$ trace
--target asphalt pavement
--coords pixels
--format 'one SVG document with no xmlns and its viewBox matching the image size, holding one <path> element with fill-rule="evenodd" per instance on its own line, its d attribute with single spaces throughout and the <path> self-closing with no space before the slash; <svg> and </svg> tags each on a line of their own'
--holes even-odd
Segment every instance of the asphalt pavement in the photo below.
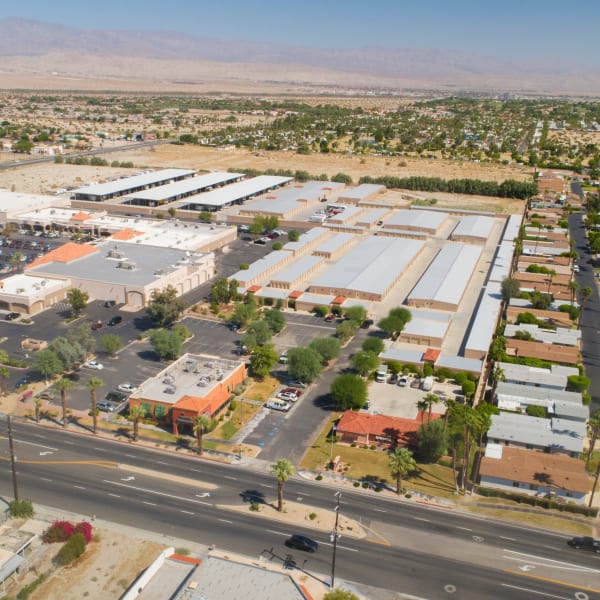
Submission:
<svg viewBox="0 0 600 600">
<path fill-rule="evenodd" d="M 591 264 L 592 257 L 589 252 L 587 239 L 583 222 L 584 215 L 580 213 L 574 213 L 569 216 L 569 230 L 570 236 L 575 242 L 575 248 L 580 257 L 578 261 L 580 268 L 579 273 L 575 273 L 575 280 L 579 286 L 578 294 L 585 287 L 591 287 L 592 295 L 585 306 L 581 319 L 580 327 L 582 334 L 582 357 L 585 368 L 585 374 L 590 380 L 589 392 L 592 397 L 590 411 L 600 409 L 600 299 L 598 291 L 598 283 Z"/>
<path fill-rule="evenodd" d="M 159 451 L 149 448 L 18 423 L 14 422 L 20 495 L 48 505 L 155 532 L 156 536 L 175 536 L 253 556 L 272 548 L 276 559 L 289 553 L 282 544 L 291 533 L 303 533 L 316 539 L 321 547 L 317 555 L 309 555 L 306 570 L 324 578 L 330 571 L 331 546 L 327 532 L 314 531 L 308 526 L 294 526 L 258 517 L 251 512 L 227 510 L 227 505 L 245 506 L 248 491 L 262 495 L 266 503 L 275 501 L 278 486 L 272 476 L 242 465 L 232 466 Z M 364 490 L 343 489 L 341 513 L 369 528 L 366 539 L 343 537 L 338 542 L 336 577 L 366 585 L 431 599 L 456 594 L 456 598 L 597 598 L 599 577 L 599 557 L 567 549 L 566 536 L 486 518 L 480 518 L 446 508 L 429 506 Z M 316 507 L 333 508 L 335 487 L 297 477 L 285 484 L 285 498 Z M 12 493 L 9 461 L 0 463 L 0 492 L 9 498 Z M 0 439 L 1 454 L 8 455 L 6 438 Z"/>
</svg>

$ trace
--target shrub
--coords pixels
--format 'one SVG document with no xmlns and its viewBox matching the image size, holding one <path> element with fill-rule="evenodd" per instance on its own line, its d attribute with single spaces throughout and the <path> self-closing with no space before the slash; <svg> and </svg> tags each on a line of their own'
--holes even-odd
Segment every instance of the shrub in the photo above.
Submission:
<svg viewBox="0 0 600 600">
<path fill-rule="evenodd" d="M 16 600 L 27 600 L 34 591 L 45 581 L 47 577 L 46 573 L 42 573 L 33 581 L 24 587 L 17 593 Z"/>
<path fill-rule="evenodd" d="M 368 489 L 369 485 L 369 483 L 367 482 L 362 482 L 362 484 L 361 484 L 363 489 Z"/>
<path fill-rule="evenodd" d="M 187 556 L 190 554 L 190 550 L 188 548 L 182 547 L 177 547 L 179 548 L 175 548 L 175 554 L 182 556 Z"/>
<path fill-rule="evenodd" d="M 318 481 L 321 481 L 323 478 L 324 477 L 320 474 L 318 474 L 315 479 Z"/>
<path fill-rule="evenodd" d="M 358 488 L 360 485 L 361 484 L 357 481 L 356 480 L 353 484 L 354 487 Z"/>
<path fill-rule="evenodd" d="M 87 545 L 92 539 L 92 535 L 93 529 L 90 523 L 85 521 L 77 524 L 74 528 L 73 532 L 74 534 L 78 533 L 82 534 Z"/>
<path fill-rule="evenodd" d="M 242 270 L 249 270 L 249 264 L 247 263 L 242 263 L 239 265 L 239 269 Z"/>
<path fill-rule="evenodd" d="M 379 485 L 374 488 L 375 493 L 376 492 L 381 492 L 383 490 L 382 486 L 379 486 Z"/>
<path fill-rule="evenodd" d="M 9 503 L 9 513 L 11 517 L 20 518 L 29 518 L 33 516 L 34 512 L 32 503 L 28 500 L 14 500 Z"/>
<path fill-rule="evenodd" d="M 308 515 L 310 520 L 315 520 L 317 518 L 317 514 L 314 512 L 312 512 Z"/>
<path fill-rule="evenodd" d="M 59 565 L 64 566 L 68 565 L 78 558 L 85 552 L 86 542 L 82 533 L 74 533 L 60 550 L 57 556 L 57 561 Z"/>
<path fill-rule="evenodd" d="M 71 538 L 74 532 L 74 527 L 69 521 L 56 521 L 43 533 L 42 538 L 44 543 L 51 543 L 64 542 Z"/>
<path fill-rule="evenodd" d="M 250 510 L 255 512 L 259 511 L 260 507 L 258 503 L 254 502 L 255 503 L 251 503 L 250 508 Z"/>
<path fill-rule="evenodd" d="M 229 410 L 231 411 L 235 411 L 237 407 L 237 403 L 235 400 L 231 400 L 229 406 Z"/>
</svg>

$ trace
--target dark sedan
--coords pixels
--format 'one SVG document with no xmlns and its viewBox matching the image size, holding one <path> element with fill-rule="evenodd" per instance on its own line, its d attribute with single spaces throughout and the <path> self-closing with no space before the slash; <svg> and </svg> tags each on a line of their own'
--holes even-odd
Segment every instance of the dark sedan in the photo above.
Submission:
<svg viewBox="0 0 600 600">
<path fill-rule="evenodd" d="M 286 540 L 285 544 L 287 547 L 296 549 L 312 553 L 316 552 L 318 549 L 318 543 L 315 541 L 305 536 L 301 535 L 294 534 L 287 540 Z"/>
<path fill-rule="evenodd" d="M 582 549 L 600 553 L 600 541 L 588 536 L 582 537 L 575 537 L 568 541 L 568 545 L 576 549 Z"/>
</svg>

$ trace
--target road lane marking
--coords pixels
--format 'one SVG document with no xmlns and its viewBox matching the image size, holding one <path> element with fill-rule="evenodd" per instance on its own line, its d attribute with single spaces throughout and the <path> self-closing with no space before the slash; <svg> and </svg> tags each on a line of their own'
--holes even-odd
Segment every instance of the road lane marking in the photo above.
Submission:
<svg viewBox="0 0 600 600">
<path fill-rule="evenodd" d="M 272 533 L 278 535 L 288 536 L 291 534 L 287 533 L 281 532 L 268 529 L 266 531 L 270 533 Z"/>
<path fill-rule="evenodd" d="M 275 487 L 274 486 L 266 484 L 260 483 L 262 484 L 258 484 L 262 487 L 271 488 Z"/>
<path fill-rule="evenodd" d="M 49 482 L 51 482 L 54 480 L 44 477 L 40 477 L 41 480 Z"/>
<path fill-rule="evenodd" d="M 232 480 L 236 481 L 239 479 L 236 477 L 228 476 L 224 476 L 224 479 Z"/>
<path fill-rule="evenodd" d="M 59 449 L 57 448 L 31 442 L 15 439 L 15 443 L 34 446 L 37 447 L 42 448 L 46 450 L 59 451 Z M 1 437 L 0 439 L 8 439 L 5 437 Z"/>
<path fill-rule="evenodd" d="M 562 600 L 570 600 L 570 598 L 568 597 L 559 596 L 547 593 L 532 589 L 517 586 L 506 584 L 500 584 L 504 587 L 521 591 L 524 591 L 542 596 Z"/>
<path fill-rule="evenodd" d="M 63 439 L 63 443 L 66 444 L 71 445 L 75 445 L 75 442 L 64 440 Z"/>
<path fill-rule="evenodd" d="M 156 461 L 157 464 L 166 465 L 164 466 L 169 466 L 169 463 L 162 461 Z"/>
<path fill-rule="evenodd" d="M 184 514 L 191 515 L 193 515 L 196 514 L 190 511 L 182 510 L 178 511 Z"/>
<path fill-rule="evenodd" d="M 372 510 L 383 513 L 387 513 L 388 511 L 383 509 L 375 508 Z"/>
<path fill-rule="evenodd" d="M 108 493 L 109 496 L 117 498 L 120 498 L 121 496 L 117 494 L 112 493 Z"/>
<path fill-rule="evenodd" d="M 413 517 L 414 521 L 415 520 L 426 522 L 430 522 L 430 519 L 423 518 L 419 517 Z"/>
<path fill-rule="evenodd" d="M 218 521 L 230 524 L 234 524 L 232 523 L 234 522 L 226 519 L 223 519 L 219 518 Z"/>
<path fill-rule="evenodd" d="M 344 549 L 349 551 L 358 552 L 360 550 L 340 545 L 339 542 L 336 546 L 337 549 Z M 334 543 L 324 542 L 322 541 L 318 543 L 321 545 L 332 547 Z"/>
<path fill-rule="evenodd" d="M 131 485 L 124 483 L 114 481 L 106 480 L 101 480 L 105 483 L 110 485 L 114 485 L 133 490 L 143 492 L 173 499 L 180 500 L 191 503 L 212 506 L 214 505 L 212 503 L 204 502 L 190 498 L 177 496 L 163 492 L 158 491 Z"/>
<path fill-rule="evenodd" d="M 84 490 L 87 489 L 83 486 L 77 485 L 72 486 L 78 489 Z"/>
<path fill-rule="evenodd" d="M 516 538 L 512 538 L 503 536 L 499 536 L 501 540 L 502 539 L 510 541 L 516 541 Z"/>
<path fill-rule="evenodd" d="M 106 449 L 97 447 L 93 447 L 94 450 L 101 452 L 108 452 L 108 450 Z"/>
<path fill-rule="evenodd" d="M 132 458 L 138 458 L 134 455 L 130 454 L 126 454 L 123 456 L 127 457 Z"/>
<path fill-rule="evenodd" d="M 506 558 L 510 560 L 521 560 L 524 562 L 541 565 L 550 566 L 546 563 L 553 563 L 552 568 L 558 568 L 580 570 L 593 573 L 600 573 L 600 570 L 576 564 L 535 555 L 519 552 L 513 550 L 503 549 L 503 552 L 520 556 L 524 558 L 513 557 L 507 556 Z M 535 563 L 535 560 L 543 562 Z"/>
<path fill-rule="evenodd" d="M 157 506 L 157 504 L 155 503 L 149 502 L 147 501 L 143 501 L 141 502 L 147 505 L 153 506 Z"/>
<path fill-rule="evenodd" d="M 470 528 L 459 526 L 454 526 L 458 529 L 471 532 L 472 531 L 474 531 Z"/>
</svg>

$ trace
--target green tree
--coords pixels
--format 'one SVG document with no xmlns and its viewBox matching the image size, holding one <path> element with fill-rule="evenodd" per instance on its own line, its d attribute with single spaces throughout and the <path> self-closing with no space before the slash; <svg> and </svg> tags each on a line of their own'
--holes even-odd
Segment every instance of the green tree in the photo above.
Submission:
<svg viewBox="0 0 600 600">
<path fill-rule="evenodd" d="M 403 307 L 398 307 L 389 311 L 388 316 L 382 319 L 379 323 L 379 327 L 393 339 L 397 339 L 397 338 L 403 330 L 406 325 L 413 318 L 409 310 Z"/>
<path fill-rule="evenodd" d="M 269 342 L 272 337 L 273 333 L 268 324 L 265 320 L 261 320 L 251 323 L 247 330 L 249 336 L 253 336 L 258 346 L 262 346 Z"/>
<path fill-rule="evenodd" d="M 59 390 L 60 394 L 62 411 L 63 428 L 67 428 L 67 392 L 75 387 L 74 386 L 73 382 L 65 378 L 61 378 L 56 382 L 55 387 Z"/>
<path fill-rule="evenodd" d="M 97 377 L 92 376 L 88 381 L 86 385 L 90 392 L 91 404 L 91 408 L 93 423 L 93 433 L 96 434 L 97 432 L 97 418 L 98 414 L 97 403 L 97 388 L 105 385 L 103 380 Z"/>
<path fill-rule="evenodd" d="M 347 590 L 337 588 L 327 593 L 323 596 L 323 600 L 360 600 L 358 596 L 351 592 Z"/>
<path fill-rule="evenodd" d="M 297 230 L 290 230 L 288 233 L 288 237 L 289 241 L 293 242 L 297 242 L 299 240 L 300 234 Z"/>
<path fill-rule="evenodd" d="M 367 337 L 364 341 L 362 345 L 362 351 L 370 352 L 378 356 L 385 348 L 384 342 L 380 338 L 376 337 Z"/>
<path fill-rule="evenodd" d="M 139 438 L 139 424 L 145 417 L 147 412 L 145 407 L 141 403 L 131 408 L 129 415 L 129 419 L 133 422 L 133 441 L 137 442 Z"/>
<path fill-rule="evenodd" d="M 210 211 L 205 210 L 200 212 L 198 216 L 199 220 L 204 223 L 210 223 L 212 219 L 212 215 Z"/>
<path fill-rule="evenodd" d="M 73 310 L 76 314 L 80 314 L 82 310 L 86 307 L 89 300 L 89 295 L 88 293 L 77 288 L 70 288 L 67 293 L 67 301 L 71 306 Z"/>
<path fill-rule="evenodd" d="M 80 323 L 80 324 L 68 329 L 66 337 L 69 343 L 74 346 L 77 345 L 81 350 L 83 352 L 84 358 L 89 354 L 93 354 L 96 347 L 96 340 L 88 323 Z"/>
<path fill-rule="evenodd" d="M 352 356 L 351 361 L 352 366 L 362 377 L 366 377 L 378 368 L 380 363 L 380 359 L 377 355 L 367 351 L 359 351 Z"/>
<path fill-rule="evenodd" d="M 3 396 L 7 394 L 7 390 L 6 389 L 8 380 L 10 376 L 10 370 L 4 366 L 0 366 L 0 391 Z"/>
<path fill-rule="evenodd" d="M 527 415 L 540 418 L 546 418 L 546 411 L 545 407 L 536 405 L 528 405 L 525 411 Z"/>
<path fill-rule="evenodd" d="M 290 477 L 291 477 L 295 474 L 295 470 L 291 462 L 286 459 L 278 459 L 275 463 L 271 464 L 271 475 L 276 477 L 278 485 L 278 505 L 277 510 L 281 513 L 283 510 L 283 495 L 284 485 Z"/>
<path fill-rule="evenodd" d="M 232 299 L 232 293 L 229 280 L 225 278 L 220 279 L 216 280 L 211 289 L 211 299 L 220 304 L 228 304 Z"/>
<path fill-rule="evenodd" d="M 440 398 L 436 394 L 432 393 L 428 393 L 427 395 L 422 398 L 422 405 L 427 412 L 428 416 L 427 423 L 431 423 L 431 418 L 432 410 L 433 406 L 440 403 Z"/>
<path fill-rule="evenodd" d="M 351 373 L 343 373 L 335 378 L 331 386 L 331 393 L 336 405 L 344 409 L 357 410 L 363 407 L 366 403 L 368 395 L 367 383 L 360 377 Z"/>
<path fill-rule="evenodd" d="M 64 367 L 61 361 L 55 352 L 47 348 L 35 353 L 32 368 L 36 372 L 41 374 L 46 381 L 50 378 L 62 372 Z"/>
<path fill-rule="evenodd" d="M 147 312 L 154 322 L 160 327 L 166 327 L 170 325 L 181 317 L 187 305 L 184 301 L 177 297 L 177 291 L 172 285 L 168 285 L 165 289 L 152 291 L 151 299 L 147 307 Z"/>
<path fill-rule="evenodd" d="M 341 350 L 339 340 L 332 337 L 319 337 L 314 339 L 310 342 L 309 347 L 317 352 L 320 356 L 324 365 L 339 357 Z"/>
<path fill-rule="evenodd" d="M 421 425 L 417 434 L 417 454 L 421 462 L 428 463 L 436 463 L 447 451 L 447 436 L 443 422 L 440 418 L 435 420 Z"/>
<path fill-rule="evenodd" d="M 413 472 L 417 469 L 415 460 L 414 460 L 412 452 L 406 448 L 398 447 L 389 455 L 389 466 L 391 474 L 396 478 L 396 492 L 399 496 L 402 491 L 402 478 Z"/>
<path fill-rule="evenodd" d="M 245 303 L 236 303 L 234 311 L 230 319 L 233 323 L 237 323 L 241 328 L 247 327 L 252 320 L 257 317 L 257 309 L 255 304 L 249 303 L 243 302 Z"/>
<path fill-rule="evenodd" d="M 582 393 L 586 392 L 589 388 L 590 384 L 590 379 L 583 375 L 572 375 L 567 377 L 567 390 L 575 392 Z"/>
<path fill-rule="evenodd" d="M 84 362 L 86 360 L 88 353 L 78 342 L 72 341 L 64 337 L 60 336 L 50 341 L 47 348 L 58 357 L 62 364 L 64 370 L 68 371 L 72 369 L 76 364 Z"/>
<path fill-rule="evenodd" d="M 336 330 L 336 337 L 341 341 L 339 342 L 343 344 L 353 337 L 356 331 L 356 324 L 352 321 L 348 320 L 342 322 L 337 325 Z"/>
<path fill-rule="evenodd" d="M 264 312 L 263 318 L 272 332 L 276 334 L 280 333 L 284 328 L 286 324 L 286 319 L 284 313 L 276 308 L 272 308 Z"/>
<path fill-rule="evenodd" d="M 123 346 L 122 340 L 120 336 L 116 334 L 107 334 L 101 337 L 100 343 L 102 348 L 105 352 L 114 356 Z"/>
<path fill-rule="evenodd" d="M 466 399 L 470 402 L 472 401 L 476 390 L 476 387 L 474 382 L 470 380 L 465 380 L 462 384 L 462 392 Z"/>
<path fill-rule="evenodd" d="M 329 309 L 327 306 L 323 305 L 316 305 L 312 310 L 312 312 L 316 315 L 320 317 L 325 317 L 329 313 Z"/>
<path fill-rule="evenodd" d="M 204 414 L 198 414 L 194 419 L 194 424 L 193 429 L 196 434 L 197 439 L 198 451 L 199 455 L 203 455 L 203 436 L 205 432 L 209 430 L 212 421 L 211 421 L 210 417 Z"/>
<path fill-rule="evenodd" d="M 354 322 L 358 326 L 363 324 L 367 317 L 367 311 L 364 307 L 359 305 L 355 305 L 348 308 L 344 311 L 344 316 L 348 319 Z"/>
<path fill-rule="evenodd" d="M 171 218 L 174 218 L 176 214 L 176 209 L 173 207 L 169 207 L 167 210 Z"/>
<path fill-rule="evenodd" d="M 309 383 L 318 377 L 322 370 L 321 356 L 312 348 L 299 347 L 290 349 L 287 354 L 288 358 L 288 372 L 292 378 Z"/>
<path fill-rule="evenodd" d="M 259 377 L 262 378 L 266 377 L 272 370 L 278 361 L 278 356 L 273 345 L 271 344 L 266 344 L 256 348 L 250 359 L 251 368 L 254 374 Z"/>
<path fill-rule="evenodd" d="M 180 336 L 173 332 L 163 329 L 155 329 L 150 336 L 150 343 L 161 359 L 169 359 L 173 360 L 179 357 L 182 347 L 183 342 Z"/>
<path fill-rule="evenodd" d="M 519 296 L 520 292 L 520 284 L 518 280 L 514 278 L 506 277 L 501 283 L 501 289 L 502 297 L 505 303 L 508 304 L 511 298 L 515 298 Z"/>
</svg>

